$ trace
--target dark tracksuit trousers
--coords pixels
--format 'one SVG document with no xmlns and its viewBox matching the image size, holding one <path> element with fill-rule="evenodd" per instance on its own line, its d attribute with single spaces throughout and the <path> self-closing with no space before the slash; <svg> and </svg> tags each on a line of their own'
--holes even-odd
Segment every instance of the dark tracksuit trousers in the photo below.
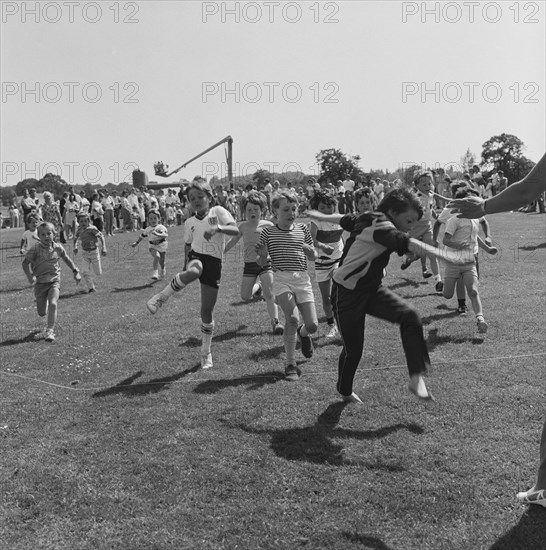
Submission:
<svg viewBox="0 0 546 550">
<path fill-rule="evenodd" d="M 339 358 L 337 390 L 342 396 L 348 396 L 352 393 L 354 377 L 363 352 L 364 340 L 365 319 L 367 314 L 399 325 L 403 348 L 406 356 L 407 365 L 410 375 L 425 373 L 430 365 L 428 350 L 424 337 L 422 323 L 419 315 L 410 305 L 393 292 L 381 286 L 374 291 L 350 290 L 334 282 L 332 287 L 331 300 L 334 314 L 343 342 L 343 347 Z"/>
</svg>

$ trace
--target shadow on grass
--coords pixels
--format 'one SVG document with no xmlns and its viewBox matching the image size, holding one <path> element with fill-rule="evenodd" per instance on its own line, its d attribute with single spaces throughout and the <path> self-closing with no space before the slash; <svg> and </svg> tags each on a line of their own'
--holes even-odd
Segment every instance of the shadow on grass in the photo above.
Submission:
<svg viewBox="0 0 546 550">
<path fill-rule="evenodd" d="M 399 288 L 403 288 L 409 286 L 413 288 L 418 288 L 424 284 L 428 284 L 427 283 L 426 281 L 420 281 L 420 282 L 404 277 L 402 282 L 391 285 L 388 286 L 389 289 L 394 291 L 395 290 Z"/>
<path fill-rule="evenodd" d="M 166 388 L 171 383 L 199 370 L 201 364 L 197 364 L 196 366 L 167 377 L 152 379 L 146 382 L 133 384 L 135 380 L 143 375 L 144 371 L 139 371 L 110 388 L 91 394 L 95 398 L 118 394 L 122 394 L 128 397 L 137 397 L 159 392 Z"/>
<path fill-rule="evenodd" d="M 489 550 L 517 550 L 542 549 L 546 548 L 546 509 L 532 504 L 519 520 L 518 524 L 513 527 L 503 535 L 491 546 Z"/>
<path fill-rule="evenodd" d="M 382 438 L 402 429 L 418 434 L 423 433 L 423 429 L 418 425 L 413 423 L 401 423 L 372 430 L 349 430 L 336 427 L 342 412 L 348 404 L 344 402 L 337 402 L 328 406 L 326 410 L 319 416 L 315 425 L 302 428 L 292 428 L 272 430 L 252 428 L 248 426 L 238 425 L 232 426 L 239 428 L 248 433 L 271 436 L 271 448 L 278 457 L 293 461 L 304 461 L 317 464 L 326 464 L 337 466 L 351 465 L 355 462 L 343 456 L 343 447 L 332 440 L 337 439 L 373 440 Z M 378 469 L 378 465 L 374 464 L 371 468 Z"/>
<path fill-rule="evenodd" d="M 437 347 L 447 343 L 459 344 L 464 343 L 470 343 L 474 345 L 479 345 L 484 343 L 484 338 L 475 336 L 471 337 L 457 337 L 448 335 L 446 336 L 438 336 L 438 328 L 428 330 L 428 336 L 426 340 L 427 346 L 429 351 L 433 350 Z"/>
<path fill-rule="evenodd" d="M 132 287 L 118 288 L 116 287 L 111 290 L 111 293 L 118 293 L 122 292 L 135 291 L 142 290 L 147 288 L 151 288 L 153 287 L 153 283 L 146 283 L 148 284 Z"/>
<path fill-rule="evenodd" d="M 284 351 L 284 345 L 273 347 L 272 348 L 264 349 L 249 354 L 249 359 L 253 361 L 257 361 L 278 358 Z"/>
<path fill-rule="evenodd" d="M 82 288 L 82 289 L 75 291 L 77 292 L 63 294 L 59 296 L 59 300 L 63 300 L 85 295 L 89 293 L 85 290 L 87 289 Z"/>
<path fill-rule="evenodd" d="M 214 336 L 214 343 L 226 341 L 241 337 L 240 331 L 241 331 L 247 328 L 247 325 L 239 325 L 238 327 L 230 331 L 225 332 Z M 179 344 L 179 347 L 183 347 L 196 348 L 201 346 L 201 339 L 191 336 L 184 340 Z M 248 333 L 243 336 L 248 337 L 263 335 L 262 333 Z"/>
<path fill-rule="evenodd" d="M 283 379 L 284 375 L 278 371 L 272 371 L 261 374 L 258 374 L 229 379 L 211 380 L 207 380 L 197 385 L 197 386 L 193 391 L 200 394 L 214 394 L 224 389 L 232 387 L 247 386 L 247 391 L 259 389 L 266 385 L 273 384 Z"/>
<path fill-rule="evenodd" d="M 431 292 L 419 294 L 415 294 L 409 295 L 411 294 L 404 295 L 400 295 L 400 297 L 406 300 L 411 300 L 413 299 L 426 297 L 437 296 L 438 298 L 442 298 L 438 294 L 434 289 L 433 286 L 430 291 Z"/>
<path fill-rule="evenodd" d="M 392 548 L 385 544 L 382 540 L 377 537 L 368 535 L 361 535 L 357 533 L 344 531 L 340 534 L 346 539 L 351 542 L 358 543 L 364 545 L 364 548 L 372 550 L 393 550 Z"/>
<path fill-rule="evenodd" d="M 519 250 L 532 251 L 539 249 L 546 248 L 546 242 L 544 243 L 543 243 L 536 245 L 533 244 L 519 247 L 521 249 Z"/>
<path fill-rule="evenodd" d="M 22 287 L 6 289 L 4 290 L 0 290 L 0 294 L 5 294 L 18 292 L 26 290 L 31 290 L 31 286 L 29 285 L 25 285 L 27 286 Z"/>
<path fill-rule="evenodd" d="M 431 315 L 424 317 L 422 317 L 422 323 L 423 325 L 427 325 L 436 320 L 452 317 L 457 315 L 457 311 L 453 310 L 449 310 L 444 313 L 440 313 Z"/>
<path fill-rule="evenodd" d="M 13 338 L 5 340 L 0 343 L 0 347 L 5 346 L 17 345 L 19 344 L 36 341 L 36 336 L 42 331 L 38 330 L 34 330 L 27 335 L 23 337 L 19 338 Z"/>
</svg>

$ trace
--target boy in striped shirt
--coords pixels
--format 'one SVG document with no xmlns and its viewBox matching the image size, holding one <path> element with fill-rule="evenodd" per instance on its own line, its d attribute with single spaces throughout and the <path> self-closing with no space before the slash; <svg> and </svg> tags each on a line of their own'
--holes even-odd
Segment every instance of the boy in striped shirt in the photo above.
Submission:
<svg viewBox="0 0 546 550">
<path fill-rule="evenodd" d="M 296 335 L 300 338 L 302 354 L 309 359 L 313 354 L 313 344 L 310 335 L 316 332 L 318 324 L 311 281 L 307 269 L 307 259 L 314 261 L 316 257 L 313 242 L 309 228 L 304 223 L 295 223 L 298 207 L 298 200 L 295 193 L 288 191 L 281 191 L 272 198 L 272 208 L 276 225 L 266 227 L 262 230 L 256 250 L 258 255 L 257 264 L 266 265 L 269 257 L 274 272 L 273 293 L 285 316 L 284 341 L 286 356 L 285 379 L 291 381 L 299 380 L 302 371 L 297 367 L 295 359 Z M 303 318 L 303 324 L 299 324 L 298 310 Z"/>
</svg>

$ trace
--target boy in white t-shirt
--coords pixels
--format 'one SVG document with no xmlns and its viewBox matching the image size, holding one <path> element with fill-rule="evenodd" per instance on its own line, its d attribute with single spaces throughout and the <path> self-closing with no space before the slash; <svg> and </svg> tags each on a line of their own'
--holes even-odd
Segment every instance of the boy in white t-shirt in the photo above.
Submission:
<svg viewBox="0 0 546 550">
<path fill-rule="evenodd" d="M 213 311 L 216 304 L 222 269 L 222 260 L 224 252 L 226 236 L 235 237 L 239 232 L 235 221 L 230 213 L 222 206 L 212 206 L 213 198 L 211 188 L 204 178 L 197 176 L 187 188 L 186 193 L 194 215 L 186 220 L 184 229 L 185 251 L 185 261 L 184 270 L 176 275 L 167 287 L 150 299 L 146 305 L 152 315 L 174 294 L 199 278 L 201 285 L 201 331 L 203 336 L 201 347 L 201 365 L 203 369 L 212 368 L 211 342 L 214 328 Z"/>
<path fill-rule="evenodd" d="M 479 228 L 479 221 L 475 219 L 466 219 L 453 216 L 447 221 L 443 242 L 446 247 L 459 251 L 462 257 L 466 262 L 461 265 L 446 261 L 444 275 L 443 297 L 450 299 L 454 293 L 456 282 L 462 278 L 476 317 L 478 332 L 483 334 L 487 332 L 488 326 L 484 318 L 482 306 L 478 290 L 478 276 L 475 257 L 479 246 L 491 254 L 497 254 L 497 249 L 488 245 L 478 236 Z"/>
</svg>

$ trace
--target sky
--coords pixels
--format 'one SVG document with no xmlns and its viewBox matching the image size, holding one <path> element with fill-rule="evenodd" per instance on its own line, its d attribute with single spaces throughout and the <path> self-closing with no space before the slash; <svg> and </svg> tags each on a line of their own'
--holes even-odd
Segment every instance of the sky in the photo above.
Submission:
<svg viewBox="0 0 546 550">
<path fill-rule="evenodd" d="M 526 144 L 525 155 L 536 162 L 545 151 L 545 2 L 400 2 L 396 1 L 298 2 L 213 2 L 171 1 L 107 2 L 2 2 L 0 71 L 2 84 L 0 135 L 1 185 L 13 185 L 28 177 L 40 178 L 47 172 L 57 173 L 70 184 L 128 182 L 133 168 L 144 170 L 153 181 L 153 163 L 160 160 L 175 168 L 228 135 L 232 135 L 235 175 L 253 174 L 259 167 L 280 173 L 297 170 L 318 174 L 315 158 L 320 149 L 335 148 L 359 157 L 362 170 L 393 169 L 412 164 L 439 166 L 457 165 L 467 149 L 479 157 L 485 140 L 502 133 L 514 134 Z M 226 177 L 225 151 L 220 146 L 169 179 L 192 178 L 196 175 Z"/>
</svg>

